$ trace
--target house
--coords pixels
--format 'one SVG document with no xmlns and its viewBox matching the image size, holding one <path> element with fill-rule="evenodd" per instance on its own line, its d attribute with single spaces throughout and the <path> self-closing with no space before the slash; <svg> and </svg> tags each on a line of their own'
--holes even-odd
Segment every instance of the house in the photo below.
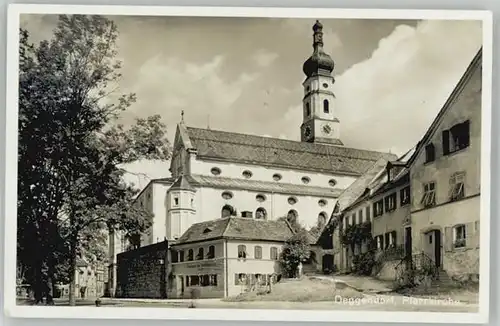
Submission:
<svg viewBox="0 0 500 326">
<path fill-rule="evenodd" d="M 414 154 L 408 163 L 410 172 L 411 198 L 411 230 L 413 247 L 422 251 L 434 264 L 438 268 L 446 271 L 449 276 L 460 279 L 477 278 L 479 273 L 480 176 L 481 130 L 482 50 L 479 50 L 446 102 L 418 145 Z"/>
<path fill-rule="evenodd" d="M 213 298 L 233 296 L 252 289 L 257 286 L 263 286 L 276 280 L 280 272 L 279 256 L 285 241 L 293 235 L 292 229 L 286 220 L 261 220 L 237 217 L 227 217 L 193 224 L 171 247 L 171 274 L 168 294 L 168 298 L 189 298 L 193 288 L 199 289 L 201 298 Z"/>
</svg>

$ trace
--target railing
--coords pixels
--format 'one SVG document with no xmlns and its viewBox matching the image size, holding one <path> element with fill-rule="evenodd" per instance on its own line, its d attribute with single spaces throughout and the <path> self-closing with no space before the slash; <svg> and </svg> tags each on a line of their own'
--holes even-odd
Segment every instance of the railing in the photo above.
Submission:
<svg viewBox="0 0 500 326">
<path fill-rule="evenodd" d="M 404 259 L 405 253 L 405 249 L 404 245 L 390 245 L 390 246 L 376 254 L 375 259 L 376 261 L 373 269 L 373 273 L 376 274 L 380 271 L 384 263 L 384 262 Z"/>
<path fill-rule="evenodd" d="M 436 280 L 439 275 L 439 270 L 434 260 L 427 256 L 425 253 L 421 252 L 410 256 L 410 255 L 405 256 L 395 267 L 396 271 L 396 282 L 403 286 L 414 286 L 422 282 L 424 279 L 429 278 L 432 280 Z"/>
</svg>

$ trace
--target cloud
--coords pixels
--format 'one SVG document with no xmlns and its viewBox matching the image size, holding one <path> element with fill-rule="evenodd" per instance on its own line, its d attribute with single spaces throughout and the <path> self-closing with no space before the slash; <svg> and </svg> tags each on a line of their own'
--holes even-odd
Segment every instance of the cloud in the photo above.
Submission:
<svg viewBox="0 0 500 326">
<path fill-rule="evenodd" d="M 337 97 L 337 110 L 341 123 L 341 137 L 346 145 L 387 151 L 390 149 L 393 153 L 402 154 L 418 141 L 435 117 L 481 45 L 481 23 L 472 21 L 423 21 L 415 27 L 404 25 L 397 26 L 390 35 L 380 40 L 378 47 L 374 50 L 370 58 L 354 65 L 337 78 L 335 89 Z"/>
<path fill-rule="evenodd" d="M 266 50 L 262 49 L 261 49 L 254 54 L 253 58 L 257 66 L 262 67 L 266 67 L 272 64 L 279 56 L 277 53 L 270 52 Z"/>
</svg>

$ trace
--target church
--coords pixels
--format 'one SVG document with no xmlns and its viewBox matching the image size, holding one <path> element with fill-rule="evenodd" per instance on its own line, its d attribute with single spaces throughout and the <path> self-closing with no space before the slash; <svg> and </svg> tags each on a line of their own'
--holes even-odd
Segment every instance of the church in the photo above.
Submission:
<svg viewBox="0 0 500 326">
<path fill-rule="evenodd" d="M 233 231 L 238 234 L 236 248 L 245 242 L 245 235 L 252 235 L 253 246 L 279 249 L 288 228 L 272 224 L 285 217 L 288 222 L 297 222 L 307 229 L 315 228 L 319 231 L 328 222 L 340 195 L 379 160 L 389 161 L 397 158 L 393 154 L 346 147 L 341 139 L 340 126 L 332 87 L 334 83 L 334 61 L 323 49 L 323 25 L 317 20 L 313 27 L 313 53 L 303 64 L 304 79 L 303 86 L 302 124 L 297 127 L 301 140 L 295 141 L 217 130 L 196 128 L 187 125 L 183 120 L 177 125 L 170 168 L 171 177 L 152 180 L 137 196 L 136 203 L 153 214 L 152 225 L 146 233 L 134 239 L 120 239 L 120 235 L 110 235 L 109 270 L 109 287 L 112 292 L 116 285 L 117 254 L 135 248 L 159 244 L 167 240 L 173 251 L 205 250 L 187 244 L 186 239 L 198 238 L 205 239 L 219 228 L 217 220 L 228 219 L 230 225 L 236 225 Z M 179 255 L 178 266 L 173 266 L 173 272 L 187 275 L 177 275 L 180 292 L 191 278 L 188 274 L 198 275 L 200 271 L 190 272 L 180 265 L 187 264 L 191 259 L 182 260 Z M 270 227 L 284 232 L 271 232 L 261 244 L 254 242 Z M 226 295 L 231 294 L 231 276 L 223 277 Z M 221 229 L 214 241 L 227 237 L 227 232 Z M 215 242 L 205 248 L 210 252 L 210 246 L 218 248 Z M 277 257 L 277 252 L 269 253 L 267 257 Z M 269 271 L 273 270 L 274 263 L 269 263 Z M 262 273 L 257 265 L 255 274 Z"/>
<path fill-rule="evenodd" d="M 334 62 L 330 56 L 324 52 L 322 24 L 317 20 L 313 27 L 313 53 L 303 64 L 304 79 L 303 84 L 303 123 L 297 127 L 302 141 L 295 141 L 216 130 L 190 127 L 183 120 L 177 125 L 170 168 L 171 177 L 152 181 L 137 198 L 138 203 L 149 209 L 155 216 L 152 229 L 142 240 L 140 245 L 146 245 L 167 239 L 176 241 L 192 224 L 231 216 L 265 220 L 286 217 L 290 220 L 295 220 L 307 228 L 324 225 L 332 212 L 340 193 L 348 187 L 380 158 L 393 159 L 395 155 L 346 147 L 341 140 L 340 125 L 335 104 L 335 95 L 332 90 Z"/>
</svg>

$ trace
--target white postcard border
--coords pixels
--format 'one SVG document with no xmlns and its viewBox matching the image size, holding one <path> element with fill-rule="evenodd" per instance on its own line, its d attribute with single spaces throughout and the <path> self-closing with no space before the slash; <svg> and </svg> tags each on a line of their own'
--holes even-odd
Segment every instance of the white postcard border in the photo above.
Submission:
<svg viewBox="0 0 500 326">
<path fill-rule="evenodd" d="M 358 9 L 237 7 L 112 6 L 88 5 L 44 5 L 10 4 L 8 10 L 7 49 L 7 79 L 6 126 L 5 133 L 6 145 L 5 202 L 4 308 L 7 316 L 23 318 L 77 318 L 108 319 L 165 319 L 188 320 L 281 321 L 293 321 L 312 322 L 317 321 L 336 322 L 385 322 L 458 323 L 487 323 L 489 314 L 490 246 L 491 152 L 492 50 L 493 32 L 492 13 L 488 11 L 444 10 Z M 16 274 L 16 240 L 17 164 L 18 78 L 19 14 L 85 14 L 171 16 L 230 17 L 318 18 L 369 19 L 410 19 L 481 20 L 483 24 L 482 117 L 481 171 L 480 276 L 479 313 L 382 312 L 378 311 L 362 311 L 286 310 L 218 309 L 152 308 L 86 307 L 61 307 L 17 306 L 15 294 Z"/>
</svg>

